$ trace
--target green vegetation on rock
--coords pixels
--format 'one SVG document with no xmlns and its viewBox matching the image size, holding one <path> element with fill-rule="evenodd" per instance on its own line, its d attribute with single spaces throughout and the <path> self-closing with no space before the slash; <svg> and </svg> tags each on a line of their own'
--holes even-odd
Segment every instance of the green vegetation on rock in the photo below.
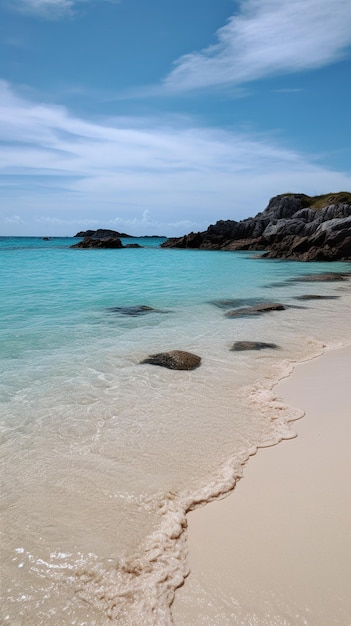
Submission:
<svg viewBox="0 0 351 626">
<path fill-rule="evenodd" d="M 317 210 L 325 207 L 329 205 L 336 204 L 351 203 L 351 192 L 341 191 L 342 192 L 324 194 L 315 196 L 310 196 L 306 194 L 298 194 L 298 196 L 301 200 L 304 206 L 303 208 L 309 208 Z M 297 194 L 291 193 L 285 193 L 280 196 L 297 196 Z"/>
</svg>

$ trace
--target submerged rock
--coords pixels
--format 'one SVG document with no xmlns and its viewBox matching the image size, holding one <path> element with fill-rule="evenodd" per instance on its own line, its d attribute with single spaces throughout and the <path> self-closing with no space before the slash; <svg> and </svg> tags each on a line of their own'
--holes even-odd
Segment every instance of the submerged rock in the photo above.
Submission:
<svg viewBox="0 0 351 626">
<path fill-rule="evenodd" d="M 117 313 L 122 315 L 133 316 L 143 315 L 151 313 L 164 313 L 164 311 L 159 310 L 147 305 L 138 305 L 134 306 L 123 306 L 109 307 L 108 310 L 113 313 Z"/>
<path fill-rule="evenodd" d="M 201 361 L 201 357 L 189 352 L 178 350 L 172 350 L 172 351 L 154 354 L 149 356 L 140 363 L 145 364 L 149 364 L 156 365 L 176 370 L 192 370 L 200 366 Z"/>
<path fill-rule="evenodd" d="M 344 281 L 348 279 L 351 275 L 345 273 L 329 272 L 331 273 L 315 274 L 311 274 L 299 277 L 294 279 L 293 282 L 325 282 Z"/>
<path fill-rule="evenodd" d="M 263 304 L 258 304 L 251 307 L 247 307 L 231 310 L 226 312 L 225 316 L 230 318 L 237 317 L 242 317 L 246 316 L 257 315 L 267 312 L 283 310 L 287 307 L 280 303 L 261 303 Z"/>
<path fill-rule="evenodd" d="M 340 296 L 336 295 L 326 295 L 308 294 L 304 294 L 299 296 L 295 296 L 295 299 L 302 301 L 307 301 L 311 300 L 322 299 L 327 300 L 340 298 Z"/>
<path fill-rule="evenodd" d="M 251 350 L 274 349 L 278 349 L 279 347 L 276 343 L 271 343 L 252 341 L 237 341 L 232 345 L 231 351 L 244 351 Z"/>
<path fill-rule="evenodd" d="M 236 298 L 220 299 L 209 302 L 219 308 L 224 309 L 237 308 L 245 306 L 254 306 L 259 304 L 263 304 L 262 299 L 249 297 L 247 298 Z"/>
</svg>

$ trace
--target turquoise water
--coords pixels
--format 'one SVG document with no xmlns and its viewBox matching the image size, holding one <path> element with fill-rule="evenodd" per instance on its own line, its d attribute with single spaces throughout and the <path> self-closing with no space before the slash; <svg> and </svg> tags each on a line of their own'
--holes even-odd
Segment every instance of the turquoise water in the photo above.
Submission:
<svg viewBox="0 0 351 626">
<path fill-rule="evenodd" d="M 324 345 L 340 345 L 349 342 L 350 282 L 314 283 L 292 282 L 290 278 L 328 271 L 349 271 L 349 264 L 312 264 L 256 259 L 253 253 L 162 249 L 157 238 L 134 240 L 144 247 L 139 249 L 103 250 L 70 249 L 76 239 L 0 238 L 1 316 L 0 394 L 1 436 L 4 483 L 1 506 L 4 538 L 1 557 L 6 571 L 1 617 L 5 624 L 110 624 L 171 624 L 170 606 L 174 591 L 187 574 L 185 511 L 230 490 L 240 474 L 243 463 L 258 445 L 269 445 L 292 434 L 287 422 L 297 415 L 275 401 L 271 385 L 291 369 L 291 363 L 317 355 Z M 140 363 L 148 354 L 173 349 L 189 350 L 202 357 L 201 367 L 191 372 L 179 372 Z M 283 302 L 287 309 L 248 318 L 227 319 L 223 300 L 236 300 L 235 306 L 265 301 Z M 274 341 L 280 349 L 239 353 L 229 350 L 236 340 Z M 338 296 L 331 300 L 297 301 L 296 296 L 308 293 Z"/>
</svg>

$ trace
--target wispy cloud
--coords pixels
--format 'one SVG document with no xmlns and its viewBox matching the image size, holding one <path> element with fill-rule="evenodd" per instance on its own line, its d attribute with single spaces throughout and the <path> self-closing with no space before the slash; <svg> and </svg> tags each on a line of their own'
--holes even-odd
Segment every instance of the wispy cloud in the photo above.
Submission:
<svg viewBox="0 0 351 626">
<path fill-rule="evenodd" d="M 280 73 L 288 73 L 322 67 L 335 61 L 341 57 L 351 43 L 351 19 L 350 0 L 270 0 L 243 0 L 240 4 L 240 12 L 232 16 L 223 27 L 217 31 L 217 43 L 205 49 L 182 56 L 176 61 L 174 70 L 169 74 L 164 83 L 169 91 L 177 92 L 217 86 L 229 86 L 238 85 L 267 76 Z"/>
<path fill-rule="evenodd" d="M 197 126 L 187 118 L 108 118 L 96 121 L 78 118 L 63 107 L 33 102 L 18 94 L 4 81 L 0 86 L 0 172 L 4 185 L 1 192 L 3 220 L 0 224 L 2 234 L 32 234 L 56 234 L 70 234 L 87 224 L 114 227 L 135 234 L 182 234 L 190 230 L 202 230 L 218 219 L 240 219 L 263 209 L 271 195 L 287 191 L 318 193 L 350 188 L 351 178 L 346 173 L 333 171 L 315 162 L 307 156 L 280 146 L 272 138 Z M 16 215 L 23 222 L 11 220 Z M 6 218 L 12 221 L 6 225 Z"/>
<path fill-rule="evenodd" d="M 54 20 L 72 14 L 75 3 L 75 0 L 17 0 L 16 4 L 12 5 L 12 9 L 16 10 L 23 13 L 40 17 L 46 19 L 52 19 Z"/>
<path fill-rule="evenodd" d="M 77 6 L 82 3 L 87 3 L 97 1 L 97 0 L 14 0 L 16 1 L 10 4 L 11 9 L 30 15 L 50 20 L 54 20 L 73 15 Z M 98 1 L 103 1 L 111 3 L 116 3 L 120 0 L 99 0 Z"/>
<path fill-rule="evenodd" d="M 12 215 L 5 218 L 5 222 L 11 224 L 16 224 L 16 225 L 24 223 L 20 216 L 16 215 Z"/>
</svg>

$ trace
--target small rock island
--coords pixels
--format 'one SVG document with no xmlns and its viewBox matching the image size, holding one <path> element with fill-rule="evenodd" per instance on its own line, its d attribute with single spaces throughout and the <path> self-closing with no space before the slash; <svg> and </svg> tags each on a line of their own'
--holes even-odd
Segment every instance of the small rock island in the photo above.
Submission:
<svg viewBox="0 0 351 626">
<path fill-rule="evenodd" d="M 99 229 L 94 231 L 93 230 L 81 231 L 76 234 L 74 238 L 83 238 L 83 240 L 71 246 L 73 248 L 118 248 L 141 247 L 139 244 L 131 244 L 123 245 L 120 238 L 129 238 L 132 236 L 127 234 L 108 229 Z"/>
</svg>

